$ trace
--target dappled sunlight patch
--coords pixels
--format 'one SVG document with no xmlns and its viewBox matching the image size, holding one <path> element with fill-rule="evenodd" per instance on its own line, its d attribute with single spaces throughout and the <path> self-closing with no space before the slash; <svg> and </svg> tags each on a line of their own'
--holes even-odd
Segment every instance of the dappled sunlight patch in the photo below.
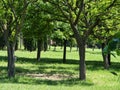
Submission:
<svg viewBox="0 0 120 90">
<path fill-rule="evenodd" d="M 45 79 L 50 80 L 62 80 L 69 79 L 77 77 L 78 76 L 73 76 L 65 74 L 39 74 L 41 73 L 37 74 L 29 74 L 31 73 L 25 75 L 33 78 Z"/>
</svg>

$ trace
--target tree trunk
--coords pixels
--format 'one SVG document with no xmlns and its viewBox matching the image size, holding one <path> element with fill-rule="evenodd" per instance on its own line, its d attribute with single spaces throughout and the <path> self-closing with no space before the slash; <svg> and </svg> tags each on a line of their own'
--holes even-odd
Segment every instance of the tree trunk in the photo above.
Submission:
<svg viewBox="0 0 120 90">
<path fill-rule="evenodd" d="M 80 67 L 79 65 L 80 75 L 79 73 L 80 77 L 79 75 L 80 80 L 85 80 L 86 78 L 86 70 L 85 57 L 85 40 L 81 40 L 81 44 L 79 44 L 79 48 L 80 62 L 79 63 Z"/>
<path fill-rule="evenodd" d="M 44 51 L 47 51 L 48 49 L 48 41 L 47 36 L 44 41 Z"/>
<path fill-rule="evenodd" d="M 7 66 L 8 74 L 8 78 L 16 77 L 15 76 L 15 59 L 14 55 L 15 49 L 15 45 L 16 41 L 15 43 L 16 39 L 14 42 L 14 40 L 12 41 L 8 40 L 10 39 L 11 32 L 10 27 L 9 29 L 5 23 L 3 29 L 4 27 L 4 37 L 7 48 L 7 52 L 8 56 L 7 54 L 8 58 L 8 68 Z"/>
<path fill-rule="evenodd" d="M 67 40 L 64 40 L 64 46 L 63 57 L 63 63 L 66 63 L 66 46 Z"/>
<path fill-rule="evenodd" d="M 8 60 L 8 77 L 10 78 L 15 77 L 15 63 L 14 50 L 14 46 L 15 48 L 14 44 L 13 44 L 10 42 L 8 42 L 7 46 Z"/>
<path fill-rule="evenodd" d="M 104 68 L 107 69 L 109 68 L 108 55 L 107 53 L 106 56 L 103 52 L 103 51 L 105 47 L 105 43 L 102 43 L 102 53 L 104 64 Z"/>
<path fill-rule="evenodd" d="M 38 50 L 37 51 L 37 60 L 40 61 L 41 57 L 42 45 L 42 40 L 38 40 L 37 43 Z"/>
<path fill-rule="evenodd" d="M 72 44 L 70 44 L 70 52 L 72 52 Z"/>
<path fill-rule="evenodd" d="M 56 45 L 54 45 L 54 50 L 52 51 L 56 51 Z"/>
<path fill-rule="evenodd" d="M 19 42 L 20 48 L 19 46 L 20 50 L 22 49 L 23 41 L 23 36 L 21 32 L 20 33 Z"/>
<path fill-rule="evenodd" d="M 76 47 L 76 51 L 80 50 L 79 49 L 78 44 Z"/>
<path fill-rule="evenodd" d="M 75 25 L 71 23 L 71 27 L 74 33 L 75 39 L 76 39 L 79 50 L 79 60 L 80 58 L 79 65 L 79 79 L 82 80 L 86 80 L 86 71 L 85 58 L 85 46 L 86 38 L 88 37 L 85 37 L 79 34 L 79 32 L 77 28 L 77 26 L 75 26 Z"/>
<path fill-rule="evenodd" d="M 109 52 L 108 57 L 108 64 L 111 65 L 111 54 Z"/>
</svg>

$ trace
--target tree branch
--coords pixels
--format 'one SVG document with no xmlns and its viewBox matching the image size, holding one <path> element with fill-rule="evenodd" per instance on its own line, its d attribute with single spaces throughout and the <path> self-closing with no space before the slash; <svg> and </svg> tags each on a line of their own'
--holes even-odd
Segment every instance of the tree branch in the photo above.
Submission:
<svg viewBox="0 0 120 90">
<path fill-rule="evenodd" d="M 78 23 L 80 15 L 82 11 L 84 4 L 84 0 L 81 0 L 80 7 L 79 5 L 79 10 L 75 21 L 74 24 L 75 25 Z"/>
</svg>

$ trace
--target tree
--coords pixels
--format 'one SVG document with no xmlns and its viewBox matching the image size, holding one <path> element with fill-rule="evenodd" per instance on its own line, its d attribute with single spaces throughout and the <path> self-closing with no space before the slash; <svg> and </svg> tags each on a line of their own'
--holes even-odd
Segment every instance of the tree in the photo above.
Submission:
<svg viewBox="0 0 120 90">
<path fill-rule="evenodd" d="M 45 49 L 43 50 L 46 50 L 47 46 L 42 44 L 46 44 L 47 42 L 47 38 L 51 33 L 51 29 L 52 31 L 53 26 L 51 22 L 49 20 L 50 15 L 48 14 L 46 14 L 39 9 L 44 7 L 41 6 L 41 1 L 38 2 L 34 3 L 34 5 L 32 4 L 30 4 L 29 8 L 28 6 L 28 11 L 26 17 L 25 23 L 24 24 L 23 33 L 23 37 L 29 39 L 34 39 L 32 38 L 36 39 L 37 45 L 37 60 L 40 61 L 41 56 L 41 52 L 43 48 L 43 45 Z M 31 44 L 33 44 L 32 42 Z"/>
<path fill-rule="evenodd" d="M 105 15 L 104 14 L 111 8 L 113 6 L 116 1 L 117 0 L 111 1 L 113 0 L 101 1 L 96 1 L 86 0 L 88 1 L 80 0 L 82 1 L 78 0 L 60 0 L 44 0 L 42 1 L 47 2 L 46 4 L 48 5 L 49 3 L 49 8 L 52 8 L 53 12 L 47 11 L 49 10 L 43 10 L 54 15 L 54 19 L 59 20 L 57 21 L 62 21 L 70 24 L 70 26 L 74 34 L 77 44 L 79 48 L 79 56 L 80 60 L 79 65 L 80 66 L 79 69 L 80 72 L 79 75 L 80 80 L 84 80 L 86 79 L 86 75 L 85 54 L 85 47 L 86 41 L 88 37 L 88 36 L 92 34 L 94 29 L 98 24 L 100 20 L 100 17 Z M 55 17 L 60 17 L 58 18 Z"/>
<path fill-rule="evenodd" d="M 35 38 L 24 38 L 23 40 L 24 44 L 23 42 L 24 48 L 24 49 L 30 51 L 31 52 L 36 50 L 36 42 Z"/>
<path fill-rule="evenodd" d="M 104 51 L 103 51 L 106 45 L 108 45 L 108 42 L 113 38 L 115 33 L 119 31 L 119 27 L 118 26 L 120 22 L 119 23 L 118 17 L 119 19 L 119 15 L 118 12 L 119 14 L 118 5 L 115 4 L 111 9 L 107 11 L 106 15 L 101 17 L 101 19 L 97 27 L 95 28 L 93 36 L 98 39 L 99 42 L 101 42 L 102 49 L 102 53 L 104 64 L 104 68 L 107 69 L 108 69 L 111 64 L 111 62 L 110 53 L 106 54 L 104 54 Z"/>
<path fill-rule="evenodd" d="M 108 43 L 108 45 L 106 45 L 105 49 L 104 47 L 104 53 L 105 55 L 109 53 L 110 53 L 114 56 L 116 56 L 112 53 L 110 52 L 114 51 L 118 54 L 116 55 L 120 55 L 120 32 L 117 32 L 113 37 Z"/>
<path fill-rule="evenodd" d="M 22 27 L 23 22 L 24 22 L 26 10 L 30 2 L 31 3 L 32 3 L 36 1 L 37 0 L 19 0 L 21 1 L 17 0 L 1 0 L 0 2 L 1 6 L 0 7 L 0 11 L 2 11 L 1 15 L 2 29 L 2 30 L 5 34 L 5 40 L 7 48 L 8 58 L 8 77 L 10 78 L 15 76 L 15 57 L 14 55 L 15 47 L 17 36 L 19 33 Z"/>
<path fill-rule="evenodd" d="M 68 23 L 60 22 L 56 22 L 58 23 L 54 24 L 55 26 L 54 27 L 55 31 L 53 31 L 53 33 L 51 37 L 51 39 L 55 42 L 56 42 L 54 46 L 55 46 L 54 51 L 56 47 L 56 45 L 60 45 L 62 48 L 62 44 L 64 48 L 63 51 L 63 63 L 66 63 L 66 49 L 68 41 L 71 39 L 71 43 L 72 41 L 71 36 L 74 34 L 69 30 L 72 28 L 70 28 Z"/>
</svg>

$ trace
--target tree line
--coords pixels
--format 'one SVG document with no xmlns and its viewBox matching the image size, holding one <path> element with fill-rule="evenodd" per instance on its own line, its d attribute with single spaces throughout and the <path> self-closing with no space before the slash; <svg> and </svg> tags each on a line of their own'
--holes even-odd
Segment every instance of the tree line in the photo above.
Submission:
<svg viewBox="0 0 120 90">
<path fill-rule="evenodd" d="M 24 44 L 26 44 L 26 42 L 31 44 L 35 44 L 37 47 L 38 52 L 37 59 L 40 60 L 40 53 L 43 43 L 47 43 L 47 39 L 50 38 L 55 39 L 59 39 L 63 40 L 64 44 L 64 47 L 66 47 L 66 41 L 71 39 L 73 36 L 76 41 L 76 43 L 79 49 L 79 76 L 80 80 L 85 80 L 86 78 L 86 74 L 85 53 L 85 48 L 87 42 L 91 41 L 95 43 L 98 42 L 101 44 L 102 48 L 102 53 L 104 62 L 104 66 L 107 70 L 108 69 L 110 64 L 110 50 L 108 53 L 104 54 L 104 49 L 107 44 L 108 46 L 110 40 L 114 37 L 115 33 L 119 32 L 120 28 L 120 22 L 119 18 L 120 18 L 119 12 L 120 1 L 118 0 L 102 0 L 104 1 L 98 0 L 19 0 L 1 0 L 0 3 L 0 34 L 1 38 L 4 37 L 4 41 L 7 47 L 8 57 L 8 77 L 10 78 L 15 76 L 15 55 L 14 57 L 16 42 L 17 44 L 17 38 L 22 36 L 24 40 Z M 30 49 L 28 45 L 25 49 Z M 34 40 L 38 41 L 36 42 L 38 43 L 34 43 Z M 34 47 L 32 47 L 31 50 L 34 50 Z M 2 43 L 3 45 L 4 47 L 4 43 Z M 64 48 L 65 52 L 66 48 Z"/>
</svg>

